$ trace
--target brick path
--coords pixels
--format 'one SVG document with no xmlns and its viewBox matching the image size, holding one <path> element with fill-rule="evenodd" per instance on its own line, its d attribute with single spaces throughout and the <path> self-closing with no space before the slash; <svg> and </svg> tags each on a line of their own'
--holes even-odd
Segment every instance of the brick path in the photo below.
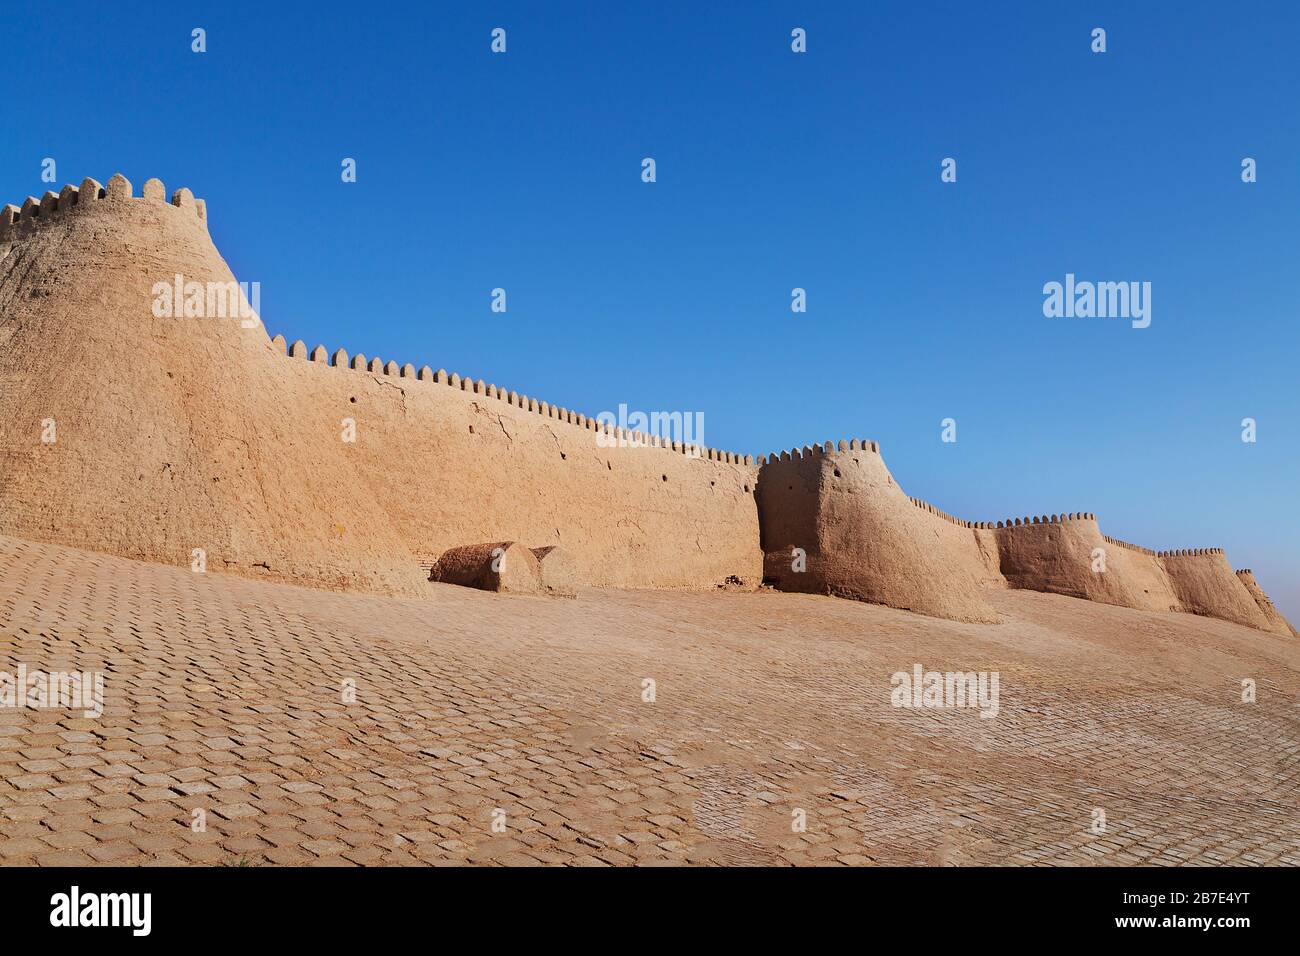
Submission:
<svg viewBox="0 0 1300 956">
<path fill-rule="evenodd" d="M 994 592 L 1004 625 L 964 625 L 836 599 L 784 594 L 583 592 L 577 600 L 498 596 L 433 584 L 425 601 L 324 593 L 0 538 L 0 668 L 104 670 L 107 706 L 99 719 L 64 710 L 0 709 L 0 862 L 7 864 L 556 864 L 701 863 L 1300 864 L 1300 643 L 1203 618 L 1139 612 L 1028 592 Z M 890 708 L 890 674 L 918 662 L 933 670 L 998 670 L 1001 713 L 984 721 L 971 711 Z M 1258 701 L 1241 703 L 1241 678 L 1257 681 Z M 1091 833 L 1094 808 L 1106 812 L 1106 833 Z M 655 680 L 655 702 L 641 700 L 644 678 Z M 207 817 L 203 833 L 192 830 L 195 809 Z M 355 684 L 355 702 L 344 702 L 343 682 Z"/>
</svg>

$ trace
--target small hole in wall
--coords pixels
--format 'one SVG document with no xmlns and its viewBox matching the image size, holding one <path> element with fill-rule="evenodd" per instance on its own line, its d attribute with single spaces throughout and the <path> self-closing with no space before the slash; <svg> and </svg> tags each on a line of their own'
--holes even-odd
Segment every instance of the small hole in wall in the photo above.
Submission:
<svg viewBox="0 0 1300 956">
<path fill-rule="evenodd" d="M 793 490 L 793 486 L 788 486 L 788 490 L 791 491 Z"/>
<path fill-rule="evenodd" d="M 747 483 L 744 486 L 744 490 L 745 494 L 750 492 L 750 487 Z"/>
<path fill-rule="evenodd" d="M 357 400 L 355 396 L 349 398 L 351 403 L 356 403 Z"/>
<path fill-rule="evenodd" d="M 607 469 L 612 471 L 612 463 L 611 463 L 607 461 Z"/>
<path fill-rule="evenodd" d="M 666 483 L 668 479 L 666 474 L 662 474 L 662 480 Z"/>
<path fill-rule="evenodd" d="M 711 479 L 710 483 L 711 487 L 716 486 L 716 481 L 712 481 Z"/>
<path fill-rule="evenodd" d="M 567 460 L 567 454 L 562 452 L 561 453 L 561 459 L 563 460 Z"/>
<path fill-rule="evenodd" d="M 471 426 L 468 426 L 470 434 L 474 434 L 474 429 L 473 425 L 469 425 Z"/>
<path fill-rule="evenodd" d="M 836 478 L 842 477 L 840 470 L 836 467 L 833 471 L 834 477 L 838 477 Z"/>
</svg>

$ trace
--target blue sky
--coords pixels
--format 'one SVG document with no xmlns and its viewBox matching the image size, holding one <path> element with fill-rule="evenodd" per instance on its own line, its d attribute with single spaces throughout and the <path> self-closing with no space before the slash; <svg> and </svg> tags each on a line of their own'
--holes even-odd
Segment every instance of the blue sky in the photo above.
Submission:
<svg viewBox="0 0 1300 956">
<path fill-rule="evenodd" d="M 704 411 L 706 443 L 751 454 L 840 437 L 876 438 L 905 490 L 970 520 L 1077 510 L 1097 511 L 1108 534 L 1155 548 L 1225 547 L 1234 566 L 1250 566 L 1293 621 L 1300 620 L 1297 261 L 1300 226 L 1300 6 L 1288 3 L 750 3 L 432 4 L 137 4 L 6 4 L 3 9 L 6 149 L 0 155 L 4 202 L 42 193 L 41 160 L 56 158 L 61 184 L 123 171 L 138 188 L 150 175 L 207 199 L 213 238 L 239 279 L 262 283 L 262 316 L 273 334 L 473 375 L 589 414 L 617 409 Z M 1152 283 L 1152 326 L 1138 331 L 1121 319 L 1045 319 L 1042 286 L 1070 272 L 1083 279 Z M 790 52 L 791 28 L 807 29 L 808 53 Z M 791 288 L 807 289 L 808 313 L 790 312 Z M 507 29 L 507 54 L 489 52 L 492 28 Z M 1258 183 L 1241 183 L 1242 157 L 1258 160 Z M 507 289 L 508 313 L 489 311 L 492 288 Z M 957 159 L 957 183 L 940 183 L 942 158 Z M 1107 53 L 1090 52 L 1092 28 L 1107 29 Z M 957 419 L 957 443 L 940 442 L 942 418 Z M 206 29 L 208 53 L 190 52 L 192 28 Z M 358 182 L 341 182 L 342 158 L 357 159 Z M 1258 442 L 1242 443 L 1240 421 L 1257 419 Z M 656 159 L 657 183 L 641 182 L 641 159 Z"/>
</svg>

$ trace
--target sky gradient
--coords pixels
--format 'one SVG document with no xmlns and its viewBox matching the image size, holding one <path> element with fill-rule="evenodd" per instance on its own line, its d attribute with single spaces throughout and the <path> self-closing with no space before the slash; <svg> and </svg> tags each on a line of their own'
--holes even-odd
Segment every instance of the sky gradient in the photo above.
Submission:
<svg viewBox="0 0 1300 956">
<path fill-rule="evenodd" d="M 212 236 L 239 280 L 260 282 L 262 316 L 271 334 L 466 374 L 590 414 L 619 408 L 704 413 L 707 445 L 754 454 L 850 436 L 875 439 L 903 490 L 967 520 L 1094 510 L 1105 533 L 1155 549 L 1224 547 L 1234 567 L 1249 567 L 1292 622 L 1300 621 L 1300 407 L 1296 379 L 1300 192 L 1300 7 L 1292 3 L 994 4 L 921 3 L 585 4 L 314 4 L 312 13 L 250 3 L 14 5 L 1 10 L 7 147 L 0 155 L 0 202 L 42 194 L 41 160 L 56 159 L 59 185 L 122 171 L 138 188 L 152 175 L 206 199 Z M 1152 322 L 1043 316 L 1043 284 L 1066 277 L 1152 283 Z M 492 28 L 507 29 L 507 53 L 489 52 Z M 790 51 L 792 28 L 807 29 L 808 53 Z M 1092 28 L 1107 29 L 1107 53 L 1090 52 Z M 792 288 L 807 289 L 808 312 L 791 313 Z M 489 310 L 494 287 L 507 289 L 508 313 Z M 1242 158 L 1258 161 L 1258 183 L 1241 182 Z M 944 157 L 957 159 L 957 183 L 939 181 Z M 341 182 L 342 158 L 357 159 L 357 183 Z M 641 182 L 642 158 L 656 159 L 657 183 Z M 207 53 L 191 52 L 193 28 L 207 30 Z M 1244 417 L 1258 421 L 1258 442 L 1241 441 Z M 957 420 L 957 443 L 939 440 L 946 417 Z"/>
</svg>

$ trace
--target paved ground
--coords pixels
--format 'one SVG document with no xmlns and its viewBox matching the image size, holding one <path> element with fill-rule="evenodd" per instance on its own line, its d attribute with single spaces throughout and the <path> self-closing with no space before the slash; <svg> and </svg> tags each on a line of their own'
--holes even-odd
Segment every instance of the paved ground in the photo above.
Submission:
<svg viewBox="0 0 1300 956">
<path fill-rule="evenodd" d="M 963 625 L 836 599 L 786 594 L 585 592 L 576 600 L 497 596 L 432 584 L 426 601 L 323 593 L 0 538 L 0 668 L 104 670 L 107 706 L 98 720 L 65 710 L 0 709 L 0 862 L 7 864 L 618 864 L 639 863 L 826 864 L 1300 864 L 1300 643 L 1193 616 L 1145 613 L 1030 592 L 994 592 L 1003 625 Z M 890 675 L 919 662 L 928 670 L 998 671 L 1000 713 L 890 707 Z M 1241 679 L 1257 681 L 1257 701 L 1242 703 Z M 1096 810 L 1104 811 L 1106 831 L 1092 833 Z M 654 702 L 642 700 L 646 678 L 654 680 Z M 203 833 L 192 829 L 196 809 L 207 819 Z"/>
</svg>

